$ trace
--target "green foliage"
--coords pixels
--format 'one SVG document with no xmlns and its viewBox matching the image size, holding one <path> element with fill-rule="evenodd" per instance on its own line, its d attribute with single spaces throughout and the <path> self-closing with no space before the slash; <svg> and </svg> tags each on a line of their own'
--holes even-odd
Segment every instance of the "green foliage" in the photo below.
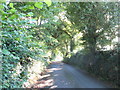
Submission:
<svg viewBox="0 0 120 90">
<path fill-rule="evenodd" d="M 44 1 L 49 7 L 52 3 L 51 0 L 44 0 Z"/>
<path fill-rule="evenodd" d="M 43 55 L 47 53 L 42 49 L 47 50 L 46 45 L 41 42 L 38 41 L 37 37 L 33 37 L 34 32 L 35 33 L 34 29 L 27 30 L 29 29 L 26 28 L 33 26 L 35 26 L 35 23 L 31 24 L 30 21 L 37 21 L 33 18 L 29 19 L 27 18 L 35 16 L 34 15 L 34 13 L 30 11 L 27 14 L 25 13 L 18 12 L 20 11 L 16 9 L 16 4 L 20 4 L 18 3 L 9 3 L 9 5 L 6 5 L 4 2 L 1 7 L 2 10 L 3 8 L 1 20 L 2 26 L 2 47 L 2 55 L 3 53 L 2 62 L 2 74 L 3 72 L 2 79 L 2 84 L 3 82 L 2 88 L 18 88 L 22 87 L 23 83 L 29 78 L 27 76 L 28 72 L 28 68 L 26 68 L 30 65 L 31 59 L 29 58 L 32 58 L 38 60 L 36 57 L 41 57 L 41 59 L 44 59 L 44 57 Z M 42 3 L 37 3 L 35 6 L 42 9 L 43 6 Z M 34 7 L 29 5 L 29 7 L 26 7 L 26 11 L 28 9 L 34 9 Z M 46 62 L 48 61 L 44 60 L 44 63 L 42 60 L 41 62 L 46 64 L 43 65 L 47 65 Z M 18 7 L 23 9 L 26 6 L 20 6 Z M 39 4 L 39 6 L 37 5 Z M 26 17 L 26 21 L 25 19 Z M 19 74 L 18 72 L 19 70 Z"/>
<path fill-rule="evenodd" d="M 7 87 L 14 88 L 18 88 L 23 87 L 23 85 L 26 81 L 28 78 L 29 73 L 28 71 L 29 67 L 34 61 L 35 60 L 39 60 L 46 66 L 48 65 L 47 61 L 48 59 L 53 60 L 57 54 L 57 53 L 62 52 L 66 52 L 62 54 L 67 54 L 68 50 L 66 46 L 70 43 L 66 43 L 69 42 L 70 38 L 69 34 L 62 28 L 66 28 L 65 27 L 63 23 L 59 18 L 60 18 L 59 14 L 63 11 L 63 9 L 59 3 L 54 3 L 52 4 L 51 0 L 46 0 L 43 2 L 31 2 L 9 3 L 7 6 L 5 3 L 1 4 L 1 9 L 2 15 L 1 19 L 2 27 L 2 47 L 3 60 L 2 61 L 2 71 L 3 75 L 2 79 L 2 83 L 5 83 L 1 86 L 4 88 L 9 88 Z M 47 56 L 48 52 L 52 53 L 48 55 Z M 56 17 L 58 18 L 56 21 Z"/>
<path fill-rule="evenodd" d="M 119 12 L 117 8 L 116 9 L 117 5 L 116 3 L 100 3 L 94 2 L 86 3 L 82 2 L 78 3 L 62 3 L 56 2 L 52 3 L 51 0 L 44 0 L 44 2 L 11 2 L 7 5 L 4 3 L 0 3 L 0 15 L 1 13 L 0 20 L 0 27 L 2 30 L 0 31 L 2 44 L 0 44 L 1 47 L 2 45 L 2 70 L 3 76 L 2 78 L 3 88 L 16 88 L 23 87 L 24 82 L 26 82 L 28 78 L 29 73 L 28 71 L 28 67 L 36 60 L 40 61 L 40 62 L 44 63 L 44 67 L 48 65 L 47 60 L 54 60 L 54 59 L 58 53 L 62 53 L 63 57 L 65 57 L 67 61 L 65 62 L 71 62 L 75 64 L 79 65 L 83 59 L 86 60 L 86 57 L 89 57 L 88 61 L 84 61 L 82 64 L 85 66 L 89 65 L 91 63 L 98 59 L 96 58 L 100 58 L 103 57 L 96 54 L 96 53 L 100 51 L 105 50 L 103 47 L 109 45 L 114 45 L 112 41 L 116 36 L 117 35 L 116 31 L 118 26 L 116 18 L 117 13 Z M 77 51 L 83 48 L 82 53 L 76 55 L 77 59 L 73 60 L 75 55 L 74 56 L 74 51 Z M 105 53 L 106 57 L 106 58 L 103 59 L 107 59 L 109 55 Z M 66 58 L 71 57 L 72 59 Z M 79 60 L 79 55 L 81 60 Z"/>
<path fill-rule="evenodd" d="M 114 33 L 118 30 L 114 29 L 114 32 L 112 28 L 112 27 L 116 27 L 114 26 L 118 24 L 116 23 L 117 24 L 113 24 L 113 23 L 115 19 L 111 20 L 108 19 L 114 18 L 118 18 L 113 16 L 118 13 L 117 7 L 115 5 L 118 3 L 97 3 L 93 2 L 87 3 L 82 2 L 84 3 L 69 3 L 67 7 L 66 8 L 68 16 L 68 18 L 71 22 L 75 23 L 76 27 L 78 27 L 79 31 L 83 33 L 83 37 L 82 40 L 84 40 L 84 46 L 85 46 L 91 50 L 92 48 L 92 50 L 97 48 L 101 48 L 98 46 L 103 46 L 101 47 L 108 45 L 111 41 L 111 39 L 109 40 L 106 38 L 109 37 L 114 38 L 115 36 L 115 34 Z M 113 11 L 112 8 L 116 8 L 115 7 L 117 8 Z M 110 34 L 108 35 L 103 35 L 105 34 Z M 108 16 L 110 15 L 110 17 L 106 17 Z M 99 43 L 98 45 L 96 44 Z M 111 36 L 112 34 L 112 37 Z"/>
<path fill-rule="evenodd" d="M 37 2 L 33 5 L 35 5 L 35 7 L 42 9 L 43 5 L 43 3 L 41 2 Z"/>
<path fill-rule="evenodd" d="M 2 53 L 6 55 L 10 55 L 10 52 L 8 50 L 4 49 L 3 48 Z"/>
<path fill-rule="evenodd" d="M 118 47 L 116 51 L 116 44 L 118 44 L 118 41 L 113 41 L 116 37 L 118 34 L 117 35 L 119 24 L 119 22 L 115 20 L 118 19 L 120 11 L 118 9 L 118 3 L 112 3 L 100 2 L 102 3 L 94 2 L 85 3 L 83 2 L 75 3 L 69 2 L 71 3 L 67 3 L 66 9 L 67 13 L 67 17 L 75 26 L 82 34 L 82 38 L 79 39 L 83 41 L 82 43 L 78 42 L 81 46 L 85 47 L 83 49 L 78 52 L 74 55 L 73 55 L 69 58 L 65 58 L 64 62 L 71 64 L 76 65 L 81 68 L 86 70 L 91 73 L 92 73 L 97 76 L 101 77 L 106 80 L 108 80 L 112 82 L 117 85 L 119 85 L 118 75 L 118 67 L 119 69 L 118 62 L 119 49 Z M 111 48 L 108 50 L 107 46 Z"/>
</svg>

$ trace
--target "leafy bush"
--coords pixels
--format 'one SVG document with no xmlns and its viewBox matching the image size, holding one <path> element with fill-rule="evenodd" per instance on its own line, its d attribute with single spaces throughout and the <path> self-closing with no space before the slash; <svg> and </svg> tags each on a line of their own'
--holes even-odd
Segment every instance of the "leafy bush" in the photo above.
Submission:
<svg viewBox="0 0 120 90">
<path fill-rule="evenodd" d="M 39 67 L 43 68 L 43 67 L 47 66 L 47 62 L 46 59 L 41 55 L 47 54 L 42 50 L 48 50 L 44 48 L 47 46 L 45 45 L 41 42 L 39 42 L 37 38 L 33 37 L 33 34 L 36 32 L 32 29 L 28 30 L 27 26 L 28 27 L 34 26 L 36 24 L 31 24 L 29 20 L 27 18 L 33 16 L 33 13 L 31 12 L 27 13 L 29 14 L 23 13 L 21 12 L 14 7 L 17 3 L 10 3 L 7 5 L 4 3 L 0 3 L 0 12 L 2 15 L 1 19 L 0 20 L 2 24 L 2 25 L 0 28 L 2 28 L 2 32 L 1 30 L 0 33 L 2 37 L 1 41 L 2 43 L 2 61 L 1 60 L 2 64 L 2 77 L 0 81 L 2 82 L 2 86 L 0 88 L 19 88 L 23 87 L 23 84 L 28 81 L 27 80 L 29 77 L 30 72 L 29 71 L 31 65 L 36 61 L 38 61 L 42 63 Z M 23 6 L 19 6 L 19 9 L 23 10 Z M 36 2 L 35 6 L 39 8 L 37 4 Z M 29 7 L 25 8 L 28 10 L 31 8 Z M 25 18 L 28 20 L 23 19 Z M 48 3 L 47 3 L 47 4 L 51 5 Z M 41 5 L 43 4 L 42 2 Z M 35 19 L 30 19 L 33 20 Z"/>
</svg>

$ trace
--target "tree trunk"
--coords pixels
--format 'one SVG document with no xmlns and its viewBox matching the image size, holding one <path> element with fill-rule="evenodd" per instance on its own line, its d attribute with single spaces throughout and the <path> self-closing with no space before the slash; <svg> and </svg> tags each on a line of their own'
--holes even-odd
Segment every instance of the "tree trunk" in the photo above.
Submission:
<svg viewBox="0 0 120 90">
<path fill-rule="evenodd" d="M 74 38 L 72 36 L 70 43 L 70 52 L 73 52 L 75 44 L 74 43 Z"/>
</svg>

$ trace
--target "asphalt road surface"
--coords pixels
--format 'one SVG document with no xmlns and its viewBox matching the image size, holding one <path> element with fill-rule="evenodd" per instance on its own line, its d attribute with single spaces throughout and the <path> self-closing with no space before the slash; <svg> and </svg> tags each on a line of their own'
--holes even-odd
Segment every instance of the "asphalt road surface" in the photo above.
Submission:
<svg viewBox="0 0 120 90">
<path fill-rule="evenodd" d="M 47 70 L 47 72 L 44 76 L 43 74 L 42 78 L 32 87 L 37 88 L 104 88 L 105 90 L 110 87 L 107 86 L 109 85 L 107 85 L 104 83 L 98 80 L 91 76 L 87 73 L 77 69 L 74 67 L 70 65 L 59 62 L 53 62 Z"/>
<path fill-rule="evenodd" d="M 78 70 L 70 65 L 62 63 L 53 63 L 52 65 L 51 63 L 50 69 L 52 70 L 51 72 L 51 76 L 53 80 L 53 88 L 108 88 L 108 86 L 99 81 L 85 73 L 85 72 Z"/>
</svg>

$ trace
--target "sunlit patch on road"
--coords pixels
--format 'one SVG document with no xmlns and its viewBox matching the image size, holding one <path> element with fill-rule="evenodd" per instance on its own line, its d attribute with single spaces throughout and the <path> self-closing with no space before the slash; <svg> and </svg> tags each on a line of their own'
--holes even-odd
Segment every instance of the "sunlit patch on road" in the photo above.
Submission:
<svg viewBox="0 0 120 90">
<path fill-rule="evenodd" d="M 34 83 L 31 87 L 32 88 L 57 88 L 57 85 L 54 85 L 54 79 L 51 77 L 55 76 L 54 77 L 59 75 L 57 74 L 56 74 L 52 76 L 51 76 L 53 72 L 58 71 L 63 69 L 59 67 L 51 67 L 47 69 L 45 74 L 44 74 L 37 80 L 38 81 Z M 57 63 L 61 63 L 59 62 L 54 62 L 54 64 Z"/>
</svg>

